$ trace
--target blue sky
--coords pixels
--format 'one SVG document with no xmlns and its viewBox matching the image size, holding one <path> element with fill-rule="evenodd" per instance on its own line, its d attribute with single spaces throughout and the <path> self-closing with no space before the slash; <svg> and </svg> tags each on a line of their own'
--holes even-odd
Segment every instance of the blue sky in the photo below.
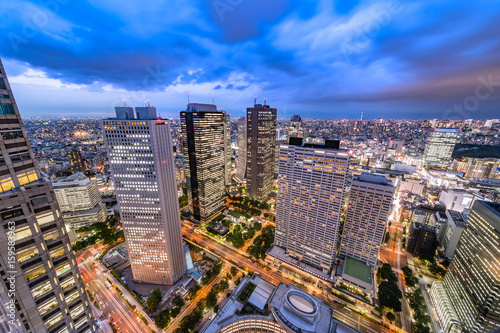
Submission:
<svg viewBox="0 0 500 333">
<path fill-rule="evenodd" d="M 256 98 L 278 108 L 278 117 L 289 117 L 298 112 L 303 118 L 358 118 L 363 111 L 365 118 L 474 118 L 500 118 L 500 4 L 497 0 L 485 1 L 442 0 L 438 1 L 415 1 L 209 0 L 205 1 L 165 0 L 132 1 L 114 0 L 53 0 L 41 1 L 3 0 L 0 15 L 0 54 L 8 75 L 22 115 L 71 115 L 108 116 L 125 99 L 128 105 L 139 106 L 149 99 L 162 116 L 178 116 L 178 111 L 185 108 L 188 93 L 192 102 L 211 103 L 213 95 L 217 105 L 235 117 L 243 115 L 243 110 Z"/>
</svg>

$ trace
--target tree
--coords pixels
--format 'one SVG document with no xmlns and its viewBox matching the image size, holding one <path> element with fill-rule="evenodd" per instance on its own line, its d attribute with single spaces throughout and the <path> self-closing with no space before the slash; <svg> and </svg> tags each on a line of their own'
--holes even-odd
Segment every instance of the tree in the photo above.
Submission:
<svg viewBox="0 0 500 333">
<path fill-rule="evenodd" d="M 409 287 L 416 287 L 418 283 L 418 278 L 414 276 L 412 270 L 407 266 L 406 266 L 402 268 L 403 274 L 405 280 L 405 284 Z"/>
<path fill-rule="evenodd" d="M 388 320 L 392 323 L 396 318 L 394 314 L 392 312 L 388 312 L 386 316 Z"/>
<path fill-rule="evenodd" d="M 171 317 L 173 318 L 178 317 L 176 316 L 180 313 L 181 309 L 180 307 L 174 307 L 173 309 L 172 307 L 171 313 Z"/>
<path fill-rule="evenodd" d="M 147 299 L 146 303 L 149 310 L 152 312 L 156 310 L 161 302 L 162 298 L 162 296 L 161 292 L 157 287 Z"/>
<path fill-rule="evenodd" d="M 237 268 L 233 266 L 230 268 L 230 272 L 233 277 L 236 276 L 236 275 L 238 272 Z"/>
<path fill-rule="evenodd" d="M 402 308 L 401 307 L 401 303 L 400 299 L 402 298 L 402 293 L 395 283 L 391 281 L 383 281 L 379 286 L 378 294 L 378 298 L 381 306 L 383 306 L 393 310 L 396 312 L 401 312 Z"/>
<path fill-rule="evenodd" d="M 170 320 L 170 311 L 171 310 L 167 309 L 159 312 L 155 319 L 155 324 L 161 329 L 163 329 L 167 327 Z"/>
<path fill-rule="evenodd" d="M 183 305 L 184 307 L 185 302 L 181 296 L 177 295 L 176 296 L 172 302 L 173 305 L 182 308 Z"/>
<path fill-rule="evenodd" d="M 380 268 L 381 279 L 389 281 L 397 282 L 397 277 L 391 267 L 390 264 L 384 263 Z"/>
<path fill-rule="evenodd" d="M 389 239 L 390 239 L 390 235 L 389 232 L 386 232 L 385 236 L 384 243 L 388 243 Z"/>
</svg>

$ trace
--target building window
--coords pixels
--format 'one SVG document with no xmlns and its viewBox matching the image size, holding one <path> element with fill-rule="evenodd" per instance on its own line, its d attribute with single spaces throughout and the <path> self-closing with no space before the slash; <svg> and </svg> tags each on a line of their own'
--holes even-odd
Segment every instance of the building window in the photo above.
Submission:
<svg viewBox="0 0 500 333">
<path fill-rule="evenodd" d="M 11 103 L 0 103 L 0 114 L 7 114 L 14 115 L 15 113 L 14 109 Z"/>
</svg>

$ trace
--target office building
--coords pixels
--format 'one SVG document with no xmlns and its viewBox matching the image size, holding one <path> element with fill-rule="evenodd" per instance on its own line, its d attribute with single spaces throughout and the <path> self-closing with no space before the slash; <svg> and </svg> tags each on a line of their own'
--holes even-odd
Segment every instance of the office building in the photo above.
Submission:
<svg viewBox="0 0 500 333">
<path fill-rule="evenodd" d="M 341 256 L 354 258 L 372 266 L 376 266 L 379 252 L 384 236 L 386 227 L 391 209 L 392 201 L 395 189 L 392 182 L 383 175 L 362 172 L 359 176 L 355 176 L 352 180 L 346 213 L 342 238 L 339 253 Z"/>
<path fill-rule="evenodd" d="M 82 172 L 86 171 L 87 167 L 86 166 L 86 162 L 82 155 L 81 151 L 78 149 L 74 149 L 67 152 L 67 157 L 69 161 L 70 165 L 70 169 L 72 173 L 78 172 Z"/>
<path fill-rule="evenodd" d="M 116 109 L 117 118 L 102 120 L 102 128 L 122 223 L 125 236 L 134 280 L 138 282 L 172 285 L 186 273 L 183 252 L 182 235 L 175 175 L 175 170 L 170 127 L 167 120 L 158 119 L 155 108 L 151 107 L 136 108 L 137 114 L 136 119 L 132 108 L 121 107 Z"/>
<path fill-rule="evenodd" d="M 101 201 L 97 180 L 92 180 L 79 171 L 67 177 L 56 178 L 52 182 L 58 203 L 63 215 L 63 219 L 66 225 L 70 228 L 78 228 L 96 223 L 105 222 L 107 217 L 107 212 L 105 204 Z"/>
<path fill-rule="evenodd" d="M 347 151 L 339 149 L 339 142 L 327 140 L 324 145 L 309 143 L 303 143 L 301 138 L 292 138 L 289 144 L 282 144 L 280 152 L 277 201 L 276 206 L 275 245 L 268 255 L 282 261 L 293 264 L 298 260 L 301 264 L 306 264 L 313 267 L 307 269 L 314 272 L 313 268 L 320 270 L 315 275 L 321 278 L 322 274 L 327 276 L 334 262 L 338 239 L 341 213 L 344 199 L 344 191 L 349 164 L 349 156 Z M 280 253 L 279 248 L 283 249 L 285 253 Z"/>
<path fill-rule="evenodd" d="M 276 130 L 277 109 L 269 107 L 264 101 L 264 105 L 255 103 L 253 107 L 247 109 L 247 158 L 246 185 L 247 193 L 252 199 L 261 201 L 266 199 L 273 189 L 274 174 Z"/>
<path fill-rule="evenodd" d="M 432 260 L 435 254 L 438 243 L 437 232 L 437 228 L 430 225 L 417 222 L 413 222 L 410 226 L 409 234 L 406 246 L 406 251 L 410 253 L 414 256 L 416 256 L 430 260 Z"/>
<path fill-rule="evenodd" d="M 453 306 L 450 299 L 446 293 L 446 292 L 441 281 L 436 280 L 432 284 L 429 293 L 431 300 L 433 305 L 436 310 L 437 316 L 439 319 L 439 323 L 444 333 L 460 333 L 463 331 L 463 327 Z"/>
<path fill-rule="evenodd" d="M 224 115 L 224 145 L 225 167 L 225 185 L 230 187 L 231 183 L 232 173 L 231 148 L 231 129 L 230 116 L 227 112 Z"/>
<path fill-rule="evenodd" d="M 97 328 L 93 319 L 89 300 L 84 288 L 77 265 L 51 183 L 42 178 L 39 170 L 35 164 L 35 158 L 2 64 L 0 61 L 0 221 L 0 301 L 0 331 L 9 333 L 96 332 Z"/>
<path fill-rule="evenodd" d="M 463 213 L 467 209 L 471 207 L 474 199 L 474 195 L 465 190 L 459 189 L 447 189 L 449 190 L 444 190 L 440 192 L 439 198 L 439 202 L 443 205 L 448 209 L 457 211 Z"/>
<path fill-rule="evenodd" d="M 447 219 L 446 223 L 439 228 L 438 238 L 442 248 L 443 256 L 447 258 L 452 258 L 457 246 L 463 231 L 465 227 L 465 218 L 460 212 L 451 210 L 447 210 L 446 213 Z"/>
<path fill-rule="evenodd" d="M 337 272 L 342 282 L 356 287 L 369 294 L 373 293 L 373 276 L 377 266 L 379 250 L 382 244 L 395 190 L 392 182 L 383 175 L 362 172 L 359 176 L 355 176 L 352 180 L 344 224 L 344 228 L 339 251 L 339 255 L 345 259 L 338 268 Z"/>
<path fill-rule="evenodd" d="M 496 158 L 478 158 L 465 157 L 453 161 L 451 166 L 453 171 L 463 172 L 465 178 L 487 178 L 500 179 L 500 159 Z"/>
<path fill-rule="evenodd" d="M 289 130 L 289 138 L 294 137 L 300 138 L 304 138 L 304 135 L 302 127 L 302 122 L 301 117 L 297 114 L 293 116 L 292 115 Z"/>
<path fill-rule="evenodd" d="M 432 131 L 427 139 L 423 158 L 425 166 L 442 168 L 446 168 L 450 164 L 453 151 L 459 137 L 460 129 L 448 128 L 437 128 Z"/>
<path fill-rule="evenodd" d="M 247 156 L 247 122 L 246 117 L 240 117 L 238 120 L 238 153 L 236 169 L 236 180 L 241 183 L 245 182 L 246 178 Z"/>
<path fill-rule="evenodd" d="M 281 144 L 285 143 L 285 144 L 289 142 L 285 140 L 276 140 L 275 149 L 275 170 L 274 168 L 275 175 L 277 175 L 279 171 L 279 153 Z"/>
<path fill-rule="evenodd" d="M 217 110 L 216 105 L 208 104 L 189 103 L 186 111 L 180 111 L 181 126 L 183 137 L 183 153 L 186 158 L 186 180 L 189 203 L 189 209 L 195 221 L 205 222 L 218 215 L 225 207 L 225 172 L 226 168 L 225 145 L 225 113 Z"/>
<path fill-rule="evenodd" d="M 500 329 L 500 204 L 477 200 L 473 205 L 451 263 L 443 281 L 443 287 L 450 301 L 447 307 L 452 307 L 451 311 L 455 311 L 465 331 L 470 332 L 490 332 Z"/>
<path fill-rule="evenodd" d="M 225 302 L 209 325 L 204 329 L 202 333 L 242 333 L 246 332 L 279 333 L 301 332 L 330 333 L 342 332 L 349 333 L 355 333 L 359 331 L 334 318 L 335 314 L 333 309 L 324 304 L 321 299 L 313 296 L 291 284 L 287 285 L 280 282 L 278 286 L 272 284 L 255 274 L 251 276 L 245 276 L 237 288 Z M 247 309 L 252 309 L 249 315 Z"/>
</svg>

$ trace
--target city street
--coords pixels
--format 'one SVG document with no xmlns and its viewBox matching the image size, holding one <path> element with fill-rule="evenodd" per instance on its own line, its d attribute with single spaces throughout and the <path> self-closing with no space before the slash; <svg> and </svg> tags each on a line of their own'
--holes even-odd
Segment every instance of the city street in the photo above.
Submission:
<svg viewBox="0 0 500 333">
<path fill-rule="evenodd" d="M 139 333 L 150 332 L 150 330 L 116 291 L 113 287 L 109 288 L 106 287 L 106 276 L 102 271 L 97 272 L 94 264 L 90 252 L 86 251 L 83 255 L 77 258 L 78 264 L 81 272 L 82 280 L 87 290 L 91 292 L 95 300 L 99 303 L 100 309 L 103 313 L 98 320 L 103 321 L 109 321 L 112 317 L 112 321 L 118 329 L 118 332 L 129 333 L 135 332 Z"/>
<path fill-rule="evenodd" d="M 286 284 L 292 283 L 275 271 L 268 271 L 264 268 L 254 263 L 249 259 L 242 255 L 224 246 L 209 238 L 195 232 L 194 228 L 190 228 L 183 225 L 182 231 L 185 239 L 196 242 L 199 246 L 203 247 L 220 256 L 225 259 L 230 260 L 240 267 L 245 267 L 273 284 L 278 285 L 280 281 Z M 334 309 L 334 317 L 364 333 L 386 332 L 390 332 L 390 330 L 370 321 L 362 316 L 344 309 L 344 307 L 330 300 L 328 296 L 320 293 L 316 295 Z"/>
</svg>

